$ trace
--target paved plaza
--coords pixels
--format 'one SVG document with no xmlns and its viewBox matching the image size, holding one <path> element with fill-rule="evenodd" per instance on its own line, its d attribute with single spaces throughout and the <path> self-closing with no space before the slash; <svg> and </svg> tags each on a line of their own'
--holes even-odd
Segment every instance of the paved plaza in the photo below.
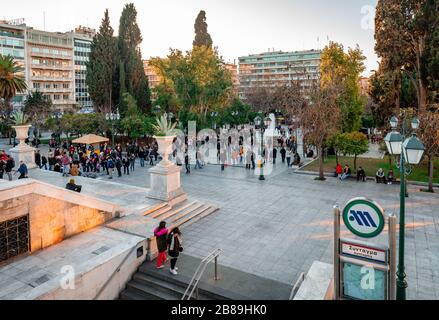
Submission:
<svg viewBox="0 0 439 320">
<path fill-rule="evenodd" d="M 266 177 L 267 181 L 259 181 L 252 171 L 228 167 L 223 173 L 218 165 L 210 165 L 201 170 L 193 170 L 189 176 L 182 171 L 182 185 L 191 198 L 218 206 L 219 211 L 183 229 L 183 234 L 185 253 L 202 258 L 218 247 L 224 250 L 219 262 L 223 265 L 292 285 L 302 272 L 307 272 L 315 260 L 332 264 L 333 246 L 333 206 L 337 204 L 343 206 L 349 199 L 362 196 L 375 200 L 384 207 L 387 213 L 399 214 L 399 186 L 378 184 L 373 182 L 361 183 L 354 181 L 340 181 L 332 177 L 324 182 L 315 181 L 313 176 L 294 173 L 294 169 L 287 169 L 285 165 L 277 163 L 272 174 Z M 406 262 L 409 299 L 439 299 L 439 195 L 419 192 L 419 187 L 409 186 L 410 195 L 406 204 Z M 111 182 L 145 188 L 149 187 L 149 166 L 141 169 L 137 163 L 135 172 L 130 175 L 115 179 Z M 379 243 L 386 243 L 388 233 L 384 232 L 380 237 L 371 241 Z M 342 237 L 353 237 L 347 230 L 342 230 Z M 98 178 L 107 181 L 107 177 Z M 98 192 L 105 193 L 105 189 Z"/>
<path fill-rule="evenodd" d="M 333 249 L 333 206 L 337 204 L 342 206 L 351 198 L 362 196 L 370 198 L 380 203 L 388 213 L 399 213 L 399 186 L 377 184 L 373 182 L 359 183 L 352 181 L 343 182 L 331 177 L 325 182 L 314 181 L 314 176 L 298 174 L 281 164 L 277 164 L 272 175 L 268 176 L 266 181 L 261 182 L 249 171 L 242 168 L 228 168 L 222 173 L 219 166 L 212 165 L 200 170 L 193 170 L 189 176 L 182 172 L 182 183 L 185 190 L 192 198 L 218 206 L 221 210 L 183 230 L 185 253 L 202 258 L 218 247 L 224 250 L 220 260 L 223 265 L 289 284 L 295 283 L 301 272 L 307 272 L 315 260 L 332 263 Z M 409 186 L 410 196 L 407 201 L 406 261 L 409 299 L 439 299 L 439 195 L 419 192 L 419 187 Z M 149 176 L 146 168 L 136 167 L 136 171 L 129 176 L 124 176 L 115 182 L 143 187 L 149 187 Z M 388 234 L 384 232 L 375 242 L 386 243 Z M 352 237 L 348 230 L 342 230 L 342 236 Z"/>
</svg>

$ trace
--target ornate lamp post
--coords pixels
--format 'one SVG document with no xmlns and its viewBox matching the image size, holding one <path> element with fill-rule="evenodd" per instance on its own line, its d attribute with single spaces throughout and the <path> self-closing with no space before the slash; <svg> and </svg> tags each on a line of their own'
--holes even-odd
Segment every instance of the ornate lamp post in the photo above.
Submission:
<svg viewBox="0 0 439 320">
<path fill-rule="evenodd" d="M 404 261 L 405 255 L 405 209 L 406 185 L 405 176 L 411 174 L 412 170 L 411 165 L 416 165 L 420 163 L 425 149 L 423 144 L 417 137 L 414 132 L 410 137 L 408 135 L 405 116 L 402 122 L 402 134 L 397 131 L 398 123 L 398 119 L 393 116 L 390 122 L 393 131 L 387 135 L 385 139 L 386 146 L 390 154 L 395 156 L 399 156 L 399 162 L 400 178 L 401 182 L 400 187 L 400 219 L 399 242 L 399 256 L 396 286 L 397 284 L 396 299 L 399 300 L 406 300 L 406 290 L 407 286 Z M 415 117 L 411 123 L 412 130 L 417 130 L 419 127 L 419 120 Z"/>
<path fill-rule="evenodd" d="M 233 117 L 235 120 L 233 121 L 236 121 L 236 119 L 239 115 L 239 111 L 234 111 L 231 113 Z M 237 127 L 237 125 L 235 122 L 235 127 Z"/>
<path fill-rule="evenodd" d="M 216 130 L 217 126 L 216 120 L 219 114 L 217 113 L 219 112 L 213 112 L 212 111 L 211 116 L 214 120 L 213 127 L 214 130 Z"/>
<path fill-rule="evenodd" d="M 59 111 L 55 111 L 51 116 L 51 118 L 56 120 L 57 131 L 56 136 L 57 136 L 58 144 L 61 144 L 60 129 L 59 131 L 60 127 L 60 120 L 61 120 L 63 116 L 63 112 Z"/>
<path fill-rule="evenodd" d="M 264 147 L 264 135 L 266 128 L 268 128 L 271 124 L 271 118 L 267 117 L 262 121 L 262 118 L 258 116 L 258 117 L 255 118 L 255 122 L 256 128 L 257 130 L 259 127 L 261 134 L 261 168 L 259 180 L 264 182 L 265 178 L 263 169 L 264 167 L 263 159 Z"/>
<path fill-rule="evenodd" d="M 114 136 L 115 125 L 116 121 L 119 121 L 121 117 L 120 116 L 119 111 L 118 109 L 116 113 L 107 113 L 106 116 L 106 120 L 110 122 L 112 127 L 112 146 L 114 149 L 115 141 L 115 134 Z"/>
</svg>

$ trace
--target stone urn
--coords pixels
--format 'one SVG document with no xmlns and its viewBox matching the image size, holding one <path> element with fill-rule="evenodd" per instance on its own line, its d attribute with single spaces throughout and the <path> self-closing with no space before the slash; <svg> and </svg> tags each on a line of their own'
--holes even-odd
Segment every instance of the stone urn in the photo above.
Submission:
<svg viewBox="0 0 439 320">
<path fill-rule="evenodd" d="M 16 132 L 16 137 L 19 141 L 20 146 L 25 144 L 25 141 L 28 137 L 29 127 L 30 129 L 31 125 L 16 125 L 18 126 L 13 126 Z"/>
<path fill-rule="evenodd" d="M 171 207 L 186 200 L 187 196 L 183 190 L 181 184 L 181 168 L 175 165 L 168 159 L 172 151 L 173 142 L 176 136 L 155 136 L 159 148 L 158 152 L 163 158 L 163 160 L 153 168 L 149 169 L 150 177 L 150 188 L 148 193 L 148 197 L 167 202 Z"/>
<path fill-rule="evenodd" d="M 169 159 L 169 155 L 171 154 L 173 150 L 172 151 L 173 142 L 176 136 L 154 136 L 158 144 L 158 153 L 162 156 L 162 160 L 158 165 L 158 166 L 167 167 L 174 165 L 173 164 Z"/>
<path fill-rule="evenodd" d="M 31 125 L 18 125 L 13 127 L 16 132 L 16 137 L 19 141 L 19 144 L 17 146 L 10 150 L 11 156 L 15 159 L 16 169 L 19 165 L 20 161 L 22 161 L 26 164 L 29 169 L 36 167 L 35 160 L 35 153 L 36 149 L 26 144 L 25 141 L 28 137 L 28 132 Z"/>
</svg>

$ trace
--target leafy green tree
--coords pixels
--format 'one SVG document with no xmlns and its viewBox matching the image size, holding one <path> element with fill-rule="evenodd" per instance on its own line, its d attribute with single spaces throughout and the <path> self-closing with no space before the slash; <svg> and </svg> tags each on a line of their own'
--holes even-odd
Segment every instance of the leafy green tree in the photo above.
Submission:
<svg viewBox="0 0 439 320">
<path fill-rule="evenodd" d="M 125 5 L 121 15 L 119 27 L 118 44 L 120 63 L 118 66 L 119 80 L 119 93 L 120 91 L 119 102 L 124 100 L 123 94 L 126 91 L 136 99 L 140 110 L 144 113 L 150 111 L 151 104 L 150 97 L 150 91 L 148 81 L 144 69 L 141 54 L 140 45 L 142 41 L 141 33 L 137 23 L 137 11 L 133 3 Z"/>
<path fill-rule="evenodd" d="M 220 110 L 225 108 L 229 105 L 232 95 L 233 84 L 230 74 L 226 69 L 224 63 L 216 51 L 204 46 L 199 46 L 190 51 L 185 54 L 178 50 L 172 50 L 166 59 L 156 58 L 151 60 L 151 64 L 156 67 L 167 94 L 174 95 L 175 98 L 167 97 L 168 101 L 177 101 L 181 108 L 178 112 L 184 109 L 184 113 L 191 113 L 198 114 L 203 121 L 205 121 L 209 113 L 214 110 Z"/>
<path fill-rule="evenodd" d="M 0 112 L 3 119 L 4 119 L 5 125 L 8 129 L 9 137 L 9 144 L 11 144 L 11 125 L 10 121 L 11 115 L 13 109 L 11 104 L 11 100 L 17 95 L 15 94 L 23 92 L 27 89 L 27 87 L 24 75 L 24 68 L 19 65 L 11 56 L 6 56 L 0 55 L 0 99 L 2 99 L 0 106 L 1 107 Z"/>
<path fill-rule="evenodd" d="M 428 102 L 432 95 L 430 86 L 432 82 L 429 66 L 432 60 L 437 61 L 438 57 L 434 54 L 435 41 L 435 37 L 438 27 L 437 20 L 438 4 L 436 0 L 379 0 L 377 4 L 375 29 L 376 47 L 376 51 L 381 60 L 380 69 L 385 72 L 395 71 L 399 73 L 403 72 L 408 76 L 413 85 L 416 89 L 418 109 L 421 114 L 426 111 Z M 395 80 L 394 86 L 397 93 L 399 93 L 400 79 L 400 74 Z"/>
<path fill-rule="evenodd" d="M 145 117 L 139 113 L 138 107 L 135 98 L 128 93 L 125 93 L 123 96 L 124 103 L 127 107 L 127 111 L 125 117 L 121 122 L 121 126 L 124 131 L 127 132 L 128 136 L 133 139 L 136 139 L 148 133 L 148 121 L 145 121 Z"/>
<path fill-rule="evenodd" d="M 340 135 L 337 139 L 338 150 L 342 153 L 346 155 L 354 155 L 354 170 L 357 170 L 357 156 L 365 153 L 369 151 L 369 141 L 366 135 L 362 133 L 358 132 L 351 132 L 349 133 L 344 133 Z"/>
<path fill-rule="evenodd" d="M 37 130 L 39 135 L 41 129 L 45 122 L 45 121 L 53 111 L 53 106 L 52 101 L 49 97 L 44 95 L 40 91 L 30 92 L 24 103 L 24 113 L 31 119 Z"/>
<path fill-rule="evenodd" d="M 361 74 L 365 69 L 364 63 L 365 57 L 358 46 L 355 49 L 349 48 L 347 53 L 345 53 L 343 45 L 332 41 L 322 52 L 321 61 L 321 74 L 320 85 L 324 88 L 335 85 L 340 88 L 338 100 L 338 105 L 342 114 L 341 131 L 348 132 L 358 131 L 361 127 L 361 117 L 364 111 L 365 102 L 360 93 L 359 80 Z"/>
<path fill-rule="evenodd" d="M 107 113 L 113 111 L 115 105 L 114 96 L 115 95 L 114 86 L 115 74 L 118 60 L 117 55 L 117 44 L 115 39 L 113 36 L 114 31 L 110 24 L 109 12 L 107 8 L 99 30 L 99 31 L 94 38 L 91 46 L 91 50 L 87 67 L 86 83 L 87 83 L 90 96 L 92 100 L 96 111 Z"/>
<path fill-rule="evenodd" d="M 199 46 L 203 46 L 211 48 L 213 43 L 210 35 L 208 32 L 207 28 L 208 26 L 206 22 L 206 12 L 203 10 L 201 10 L 198 15 L 196 19 L 194 27 L 195 29 L 195 38 L 193 42 L 193 47 Z"/>
<path fill-rule="evenodd" d="M 420 127 L 418 131 L 419 136 L 425 147 L 425 156 L 427 157 L 429 165 L 429 177 L 428 192 L 434 192 L 433 184 L 434 166 L 434 162 L 435 158 L 439 156 L 439 110 L 435 111 L 427 112 L 421 115 L 420 120 Z"/>
</svg>

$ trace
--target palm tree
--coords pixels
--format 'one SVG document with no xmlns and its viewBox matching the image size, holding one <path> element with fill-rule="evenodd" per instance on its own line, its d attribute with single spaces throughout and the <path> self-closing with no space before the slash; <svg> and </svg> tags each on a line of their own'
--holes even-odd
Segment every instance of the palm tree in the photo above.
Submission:
<svg viewBox="0 0 439 320">
<path fill-rule="evenodd" d="M 24 69 L 14 60 L 12 56 L 6 56 L 0 55 L 0 99 L 4 100 L 1 105 L 2 107 L 0 111 L 6 122 L 9 122 L 12 110 L 11 100 L 14 98 L 17 93 L 25 91 L 27 87 L 25 79 L 23 75 Z M 9 139 L 11 136 L 9 133 Z"/>
</svg>

